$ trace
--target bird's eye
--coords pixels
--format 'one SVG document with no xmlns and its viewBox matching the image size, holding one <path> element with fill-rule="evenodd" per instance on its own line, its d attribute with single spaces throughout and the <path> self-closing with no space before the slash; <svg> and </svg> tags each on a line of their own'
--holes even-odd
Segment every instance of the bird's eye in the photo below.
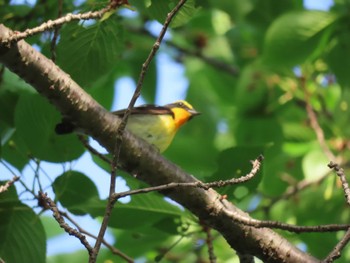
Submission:
<svg viewBox="0 0 350 263">
<path fill-rule="evenodd" d="M 180 107 L 184 107 L 185 106 L 183 102 L 178 102 L 178 106 Z"/>
</svg>

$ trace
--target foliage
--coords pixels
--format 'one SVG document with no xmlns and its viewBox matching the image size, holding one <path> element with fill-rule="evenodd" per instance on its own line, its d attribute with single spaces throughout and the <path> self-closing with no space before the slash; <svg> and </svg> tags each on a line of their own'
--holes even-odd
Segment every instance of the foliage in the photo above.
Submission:
<svg viewBox="0 0 350 263">
<path fill-rule="evenodd" d="M 221 1 L 192 1 L 187 2 L 171 25 L 170 36 L 160 49 L 182 67 L 189 82 L 186 98 L 203 115 L 182 128 L 165 156 L 199 179 L 208 182 L 245 175 L 250 170 L 249 161 L 261 154 L 265 156 L 263 167 L 257 177 L 245 185 L 229 186 L 218 190 L 239 207 L 250 212 L 251 217 L 307 225 L 349 222 L 349 213 L 346 209 L 341 187 L 326 165 L 334 155 L 348 168 L 350 153 L 350 105 L 350 66 L 349 1 L 336 1 L 330 11 L 305 10 L 300 0 L 287 0 L 280 4 L 273 0 Z M 84 152 L 84 148 L 74 135 L 58 137 L 54 132 L 54 126 L 61 118 L 56 109 L 13 73 L 2 67 L 0 79 L 0 144 L 1 169 L 20 175 L 31 167 L 32 184 L 25 190 L 36 196 L 38 189 L 53 189 L 52 198 L 73 216 L 88 215 L 98 221 L 104 212 L 106 201 L 96 187 L 97 182 L 109 178 L 94 174 L 92 180 L 88 170 L 83 173 L 74 170 L 74 163 Z M 131 7 L 124 7 L 100 21 L 70 22 L 60 27 L 57 47 L 57 64 L 104 106 L 109 109 L 112 104 L 115 82 L 126 76 L 137 82 L 140 70 L 155 40 L 150 28 L 151 23 L 162 23 L 177 1 L 130 1 Z M 186 210 L 168 202 L 158 193 L 131 196 L 129 202 L 117 203 L 111 218 L 110 231 L 116 239 L 114 246 L 130 256 L 151 259 L 163 254 L 163 262 L 194 262 L 207 257 L 205 234 L 196 219 Z M 61 235 L 62 231 L 50 232 L 49 220 L 11 188 L 9 193 L 0 193 L 0 257 L 9 262 L 45 262 L 46 240 Z M 39 1 L 32 7 L 27 4 L 16 5 L 0 0 L 0 22 L 18 32 L 36 26 L 41 22 L 56 19 L 58 7 L 56 1 Z M 340 233 L 323 234 L 306 234 L 285 236 L 296 244 L 303 244 L 309 253 L 319 258 L 325 257 L 340 239 Z M 147 73 L 142 92 L 143 99 L 152 104 L 159 89 L 167 90 L 169 84 L 160 87 L 158 68 L 153 63 Z M 73 5 L 71 1 L 63 1 L 63 14 L 100 9 L 106 2 L 90 0 Z M 51 42 L 54 32 L 46 32 L 26 39 L 48 57 L 52 57 Z M 235 256 L 222 238 L 215 232 L 214 251 L 220 262 L 228 262 Z M 87 259 L 87 253 L 78 251 L 73 254 L 65 254 L 49 257 L 48 262 L 81 262 Z M 121 173 L 129 188 L 134 189 L 145 186 L 128 175 Z M 290 187 L 297 186 L 301 181 L 309 186 L 290 195 L 285 195 Z M 117 257 L 105 248 L 99 258 L 99 263 Z M 52 170 L 41 170 L 44 162 L 57 163 Z M 350 254 L 347 250 L 337 262 L 350 262 Z M 39 183 L 47 174 L 51 181 L 43 186 Z M 18 247 L 15 253 L 8 248 Z M 95 164 L 102 165 L 94 156 Z"/>
</svg>

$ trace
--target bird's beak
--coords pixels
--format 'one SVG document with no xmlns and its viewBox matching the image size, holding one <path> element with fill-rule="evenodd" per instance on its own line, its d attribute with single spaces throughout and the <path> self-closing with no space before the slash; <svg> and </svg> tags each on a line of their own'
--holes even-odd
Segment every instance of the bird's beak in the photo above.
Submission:
<svg viewBox="0 0 350 263">
<path fill-rule="evenodd" d="M 197 110 L 191 109 L 187 111 L 191 114 L 191 118 L 192 117 L 202 114 L 201 113 L 196 111 Z"/>
</svg>

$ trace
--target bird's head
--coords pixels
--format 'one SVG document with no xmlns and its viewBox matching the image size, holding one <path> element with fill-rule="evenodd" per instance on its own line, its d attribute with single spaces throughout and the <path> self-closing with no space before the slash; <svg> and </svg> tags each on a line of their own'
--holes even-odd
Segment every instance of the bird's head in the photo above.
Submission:
<svg viewBox="0 0 350 263">
<path fill-rule="evenodd" d="M 165 107 L 170 109 L 172 111 L 174 120 L 175 120 L 176 126 L 178 128 L 188 121 L 193 117 L 199 115 L 200 113 L 195 110 L 189 103 L 183 100 L 180 100 L 173 103 L 165 105 Z"/>
</svg>

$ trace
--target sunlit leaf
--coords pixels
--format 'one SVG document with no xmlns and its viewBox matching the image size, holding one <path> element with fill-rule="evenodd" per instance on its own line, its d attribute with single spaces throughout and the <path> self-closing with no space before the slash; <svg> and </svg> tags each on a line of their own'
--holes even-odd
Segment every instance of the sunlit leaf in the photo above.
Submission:
<svg viewBox="0 0 350 263">
<path fill-rule="evenodd" d="M 303 169 L 304 175 L 307 180 L 315 180 L 320 177 L 325 175 L 329 170 L 328 166 L 326 165 L 330 162 L 329 161 L 326 156 L 320 149 L 315 149 L 317 150 L 310 151 L 306 154 L 303 160 Z"/>
<path fill-rule="evenodd" d="M 338 17 L 337 15 L 329 12 L 317 11 L 295 11 L 284 15 L 275 20 L 268 30 L 265 41 L 264 55 L 266 60 L 274 65 L 283 67 L 294 66 L 320 54 L 320 49 L 327 41 L 327 34 L 326 29 L 334 23 Z"/>
<path fill-rule="evenodd" d="M 109 73 L 113 65 L 118 61 L 118 57 L 120 53 L 122 44 L 122 38 L 120 32 L 120 27 L 116 21 L 110 18 L 108 20 L 100 22 L 96 22 L 88 27 L 84 27 L 77 24 L 71 24 L 62 29 L 62 33 L 61 40 L 57 46 L 58 62 L 61 67 L 68 73 L 70 74 L 75 81 L 84 87 L 91 87 L 91 84 L 99 78 Z"/>
<path fill-rule="evenodd" d="M 149 8 L 148 7 L 149 14 L 163 24 L 165 21 L 168 13 L 175 7 L 178 2 L 176 1 L 150 1 L 152 2 Z M 184 5 L 179 11 L 174 18 L 170 26 L 174 28 L 186 24 L 194 15 L 197 11 L 197 7 L 195 5 L 195 0 L 186 1 Z"/>
</svg>

